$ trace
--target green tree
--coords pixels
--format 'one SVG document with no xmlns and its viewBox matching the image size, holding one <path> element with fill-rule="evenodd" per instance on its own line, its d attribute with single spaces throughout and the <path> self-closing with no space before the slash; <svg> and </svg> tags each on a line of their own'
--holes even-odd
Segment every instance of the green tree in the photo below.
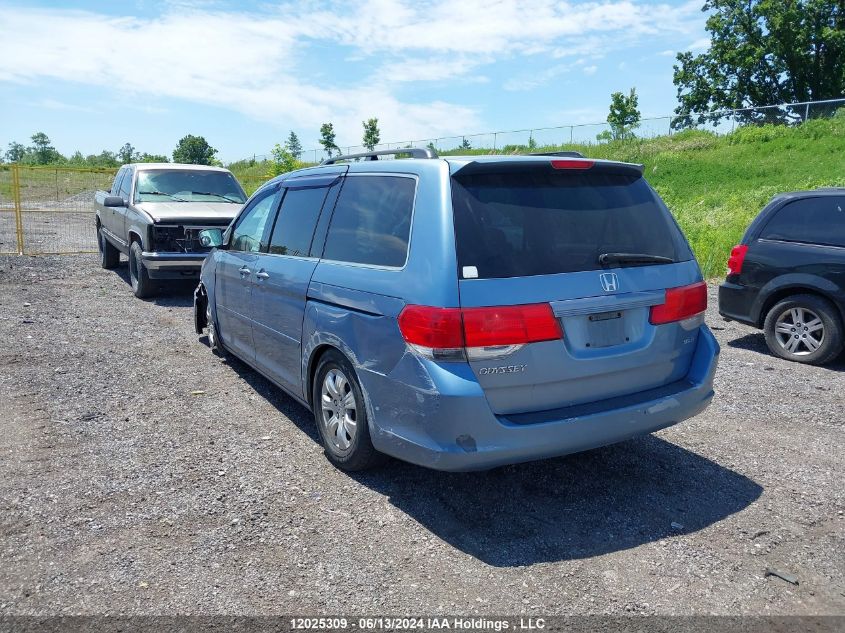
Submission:
<svg viewBox="0 0 845 633">
<path fill-rule="evenodd" d="M 472 148 L 471 142 L 465 137 L 463 137 L 461 143 L 459 147 L 461 149 L 467 150 Z"/>
<path fill-rule="evenodd" d="M 361 122 L 364 130 L 362 143 L 369 151 L 373 151 L 375 147 L 380 141 L 380 131 L 378 125 L 378 118 L 371 118 L 366 121 Z"/>
<path fill-rule="evenodd" d="M 638 98 L 635 88 L 632 88 L 627 96 L 621 92 L 612 93 L 607 121 L 610 128 L 597 135 L 597 140 L 620 140 L 629 139 L 635 137 L 633 132 L 639 125 L 641 115 L 638 106 Z"/>
<path fill-rule="evenodd" d="M 117 167 L 121 165 L 116 154 L 108 150 L 104 150 L 98 155 L 90 155 L 85 158 L 85 162 L 90 166 L 95 167 Z"/>
<path fill-rule="evenodd" d="M 270 173 L 268 177 L 276 176 L 299 168 L 301 165 L 294 155 L 288 150 L 287 145 L 283 146 L 277 143 L 271 151 L 272 160 L 270 167 Z"/>
<path fill-rule="evenodd" d="M 127 142 L 119 149 L 117 153 L 118 159 L 122 164 L 126 164 L 134 162 L 137 159 L 138 155 L 135 148 L 131 144 Z"/>
<path fill-rule="evenodd" d="M 300 159 L 303 150 L 299 139 L 295 132 L 291 131 L 289 136 L 285 143 L 285 148 L 296 160 Z"/>
<path fill-rule="evenodd" d="M 210 146 L 204 137 L 200 136 L 187 135 L 180 140 L 173 152 L 173 162 L 178 163 L 207 165 L 211 165 L 216 162 L 215 155 L 217 154 L 217 150 Z"/>
<path fill-rule="evenodd" d="M 49 137 L 44 132 L 37 132 L 31 136 L 33 157 L 36 164 L 43 165 L 49 164 L 57 161 L 59 154 L 51 144 Z"/>
<path fill-rule="evenodd" d="M 7 152 L 6 153 L 6 158 L 9 162 L 18 163 L 22 161 L 26 153 L 26 147 L 22 144 L 13 141 L 9 143 Z"/>
<path fill-rule="evenodd" d="M 841 0 L 706 0 L 702 10 L 710 13 L 705 25 L 712 41 L 709 50 L 697 55 L 687 52 L 679 53 L 674 68 L 674 79 L 680 104 L 676 109 L 678 117 L 673 120 L 673 127 L 678 128 L 720 119 L 717 111 L 742 108 L 757 108 L 767 105 L 839 98 L 845 93 L 845 2 Z M 743 112 L 737 115 L 742 122 L 779 122 L 800 118 L 804 110 L 773 109 Z"/>
<path fill-rule="evenodd" d="M 163 155 L 152 154 L 145 152 L 139 155 L 135 154 L 135 161 L 141 163 L 165 163 L 169 162 L 167 156 Z"/>
<path fill-rule="evenodd" d="M 332 123 L 325 123 L 321 125 L 320 132 L 321 137 L 319 142 L 324 148 L 324 150 L 329 157 L 332 157 L 334 150 L 340 155 L 340 150 L 335 141 L 336 136 Z"/>
</svg>

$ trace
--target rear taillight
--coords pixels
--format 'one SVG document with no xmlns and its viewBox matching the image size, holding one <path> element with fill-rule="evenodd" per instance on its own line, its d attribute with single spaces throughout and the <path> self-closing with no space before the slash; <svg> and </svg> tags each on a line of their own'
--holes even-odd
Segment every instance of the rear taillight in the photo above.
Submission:
<svg viewBox="0 0 845 633">
<path fill-rule="evenodd" d="M 473 308 L 441 308 L 411 305 L 405 307 L 398 317 L 399 328 L 406 342 L 424 356 L 439 360 L 462 360 L 466 358 L 491 358 L 504 356 L 515 351 L 525 344 L 563 338 L 562 329 L 549 304 L 531 304 L 527 305 Z"/>
<path fill-rule="evenodd" d="M 728 271 L 727 272 L 728 275 L 736 275 L 741 273 L 744 261 L 748 250 L 748 246 L 741 243 L 740 245 L 734 246 L 729 257 L 727 264 Z"/>
<path fill-rule="evenodd" d="M 707 288 L 704 281 L 685 286 L 667 289 L 664 304 L 652 306 L 650 313 L 650 323 L 656 325 L 680 321 L 694 317 L 705 312 L 707 305 Z"/>
</svg>

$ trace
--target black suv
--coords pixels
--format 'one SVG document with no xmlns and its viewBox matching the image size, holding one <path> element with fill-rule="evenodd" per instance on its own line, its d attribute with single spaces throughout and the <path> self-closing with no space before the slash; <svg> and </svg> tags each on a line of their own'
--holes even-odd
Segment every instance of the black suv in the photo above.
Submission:
<svg viewBox="0 0 845 633">
<path fill-rule="evenodd" d="M 740 244 L 733 248 L 728 264 L 727 279 L 719 288 L 719 313 L 726 318 L 764 329 L 766 342 L 771 351 L 784 359 L 813 364 L 825 364 L 842 353 L 845 318 L 845 188 L 796 192 L 778 195 L 765 207 L 748 228 Z"/>
</svg>

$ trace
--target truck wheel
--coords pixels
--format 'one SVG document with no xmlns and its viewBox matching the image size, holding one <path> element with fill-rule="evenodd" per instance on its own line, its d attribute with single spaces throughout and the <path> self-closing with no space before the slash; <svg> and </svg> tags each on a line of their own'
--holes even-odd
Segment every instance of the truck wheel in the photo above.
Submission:
<svg viewBox="0 0 845 633">
<path fill-rule="evenodd" d="M 157 288 L 150 278 L 141 258 L 142 249 L 139 242 L 135 240 L 130 247 L 129 260 L 129 269 L 131 286 L 136 297 L 141 298 L 147 298 L 156 295 Z"/>
<path fill-rule="evenodd" d="M 327 458 L 335 465 L 344 471 L 358 471 L 368 469 L 380 463 L 384 457 L 373 446 L 370 438 L 366 408 L 362 391 L 354 370 L 346 358 L 334 350 L 329 350 L 322 356 L 316 371 L 312 388 L 312 406 L 318 430 Z"/>
<path fill-rule="evenodd" d="M 808 364 L 821 365 L 831 361 L 843 351 L 843 327 L 836 309 L 829 301 L 815 295 L 801 294 L 787 297 L 776 304 L 767 314 L 764 325 L 765 339 L 770 350 L 776 355 L 784 359 Z"/>
<path fill-rule="evenodd" d="M 119 250 L 108 241 L 103 233 L 102 227 L 97 226 L 97 235 L 98 247 L 100 258 L 100 264 L 103 269 L 112 269 L 118 266 L 120 254 Z"/>
</svg>

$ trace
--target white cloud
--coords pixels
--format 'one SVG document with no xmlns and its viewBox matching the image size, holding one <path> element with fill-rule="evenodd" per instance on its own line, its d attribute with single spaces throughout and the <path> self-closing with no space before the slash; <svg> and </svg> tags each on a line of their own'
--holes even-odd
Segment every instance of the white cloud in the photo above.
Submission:
<svg viewBox="0 0 845 633">
<path fill-rule="evenodd" d="M 599 66 L 595 65 L 589 65 L 591 66 L 587 66 L 582 69 L 584 74 L 589 76 L 590 75 L 594 75 L 597 71 Z"/>
<path fill-rule="evenodd" d="M 676 53 L 675 52 L 674 50 L 668 49 L 658 53 L 659 56 L 672 57 L 674 57 Z"/>
<path fill-rule="evenodd" d="M 706 37 L 695 40 L 686 49 L 693 52 L 702 52 L 710 48 L 711 42 L 710 38 Z"/>
<path fill-rule="evenodd" d="M 170 0 L 160 15 L 150 18 L 112 16 L 88 11 L 0 5 L 0 82 L 68 81 L 134 96 L 139 105 L 171 98 L 221 107 L 281 127 L 314 128 L 331 119 L 340 133 L 339 143 L 356 143 L 361 121 L 377 112 L 383 139 L 415 139 L 456 134 L 479 127 L 479 115 L 474 109 L 440 100 L 406 101 L 396 95 L 409 82 L 457 81 L 486 81 L 483 67 L 520 57 L 545 55 L 552 59 L 589 55 L 591 62 L 602 55 L 596 53 L 662 32 L 694 36 L 692 1 L 680 8 L 637 0 L 596 0 L 586 3 L 546 0 L 527 3 L 516 0 L 374 0 L 358 3 L 290 3 L 251 12 L 220 9 L 220 3 L 201 0 Z M 581 60 L 508 81 L 508 90 L 528 89 L 580 66 L 588 76 L 596 69 Z M 346 77 L 327 79 L 333 66 L 347 63 L 355 72 Z"/>
</svg>

